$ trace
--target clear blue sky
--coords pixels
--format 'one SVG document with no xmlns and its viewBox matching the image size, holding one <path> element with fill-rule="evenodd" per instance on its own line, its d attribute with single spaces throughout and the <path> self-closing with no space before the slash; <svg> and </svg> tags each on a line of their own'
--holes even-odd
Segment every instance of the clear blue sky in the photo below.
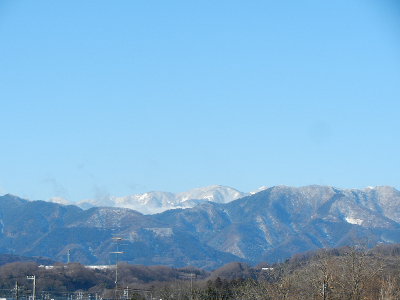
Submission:
<svg viewBox="0 0 400 300">
<path fill-rule="evenodd" d="M 11 1 L 0 1 L 0 194 L 10 193 L 31 199 L 47 199 L 56 195 L 75 201 L 106 194 L 118 196 L 154 191 L 182 192 L 193 188 L 216 184 L 229 186 L 245 192 L 262 186 L 326 184 L 342 188 L 362 188 L 367 186 L 388 185 L 400 188 L 400 5 L 388 0 L 282 1 L 99 1 Z"/>
</svg>

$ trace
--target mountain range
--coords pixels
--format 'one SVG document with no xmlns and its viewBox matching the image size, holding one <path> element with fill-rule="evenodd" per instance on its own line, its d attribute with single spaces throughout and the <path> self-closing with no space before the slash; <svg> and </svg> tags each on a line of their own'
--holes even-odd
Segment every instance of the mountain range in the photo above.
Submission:
<svg viewBox="0 0 400 300">
<path fill-rule="evenodd" d="M 94 199 L 88 199 L 82 200 L 76 203 L 67 201 L 66 199 L 59 197 L 54 197 L 47 200 L 47 201 L 66 205 L 76 205 L 84 209 L 103 206 L 128 208 L 136 210 L 144 214 L 153 214 L 162 212 L 170 209 L 181 208 L 190 208 L 207 201 L 211 201 L 217 203 L 226 203 L 260 191 L 267 187 L 262 187 L 249 193 L 244 193 L 229 187 L 217 185 L 209 186 L 200 188 L 196 188 L 186 192 L 176 193 L 157 191 L 120 197 L 110 196 L 105 196 Z"/>
<path fill-rule="evenodd" d="M 57 203 L 42 201 L 30 201 L 11 195 L 0 196 L 0 253 L 7 253 L 29 256 L 43 256 L 66 262 L 68 249 L 71 254 L 71 260 L 87 264 L 104 264 L 116 262 L 114 254 L 116 247 L 113 237 L 122 237 L 119 248 L 123 253 L 119 258 L 129 263 L 149 265 L 160 264 L 177 267 L 190 265 L 207 269 L 212 269 L 232 261 L 242 261 L 254 264 L 264 261 L 272 262 L 285 259 L 298 252 L 302 252 L 324 247 L 335 247 L 343 245 L 355 234 L 362 234 L 377 242 L 386 243 L 400 243 L 400 192 L 389 186 L 369 187 L 361 190 L 355 189 L 341 189 L 328 186 L 314 185 L 303 187 L 276 186 L 224 203 L 204 201 L 194 207 L 170 209 L 153 215 L 145 215 L 129 208 L 113 207 L 93 207 L 85 210 L 75 205 L 64 205 Z"/>
</svg>

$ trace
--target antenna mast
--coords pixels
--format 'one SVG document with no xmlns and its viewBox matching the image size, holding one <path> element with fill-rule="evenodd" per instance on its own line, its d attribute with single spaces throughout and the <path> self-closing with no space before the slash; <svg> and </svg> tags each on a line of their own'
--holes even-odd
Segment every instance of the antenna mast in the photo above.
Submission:
<svg viewBox="0 0 400 300">
<path fill-rule="evenodd" d="M 119 243 L 121 242 L 122 238 L 118 237 L 113 237 L 112 239 L 117 242 L 117 247 L 116 252 L 109 252 L 112 253 L 116 254 L 116 275 L 115 279 L 116 289 L 117 291 L 118 281 L 118 254 L 122 254 L 124 252 L 120 251 L 119 250 Z"/>
</svg>

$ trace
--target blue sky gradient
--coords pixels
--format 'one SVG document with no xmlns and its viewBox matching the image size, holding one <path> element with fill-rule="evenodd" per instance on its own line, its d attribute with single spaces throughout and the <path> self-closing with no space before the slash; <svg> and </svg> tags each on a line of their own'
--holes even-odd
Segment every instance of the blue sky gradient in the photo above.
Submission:
<svg viewBox="0 0 400 300">
<path fill-rule="evenodd" d="M 400 10 L 395 1 L 355 0 L 349 1 L 70 1 L 0 1 L 0 194 L 10 193 L 31 199 L 47 199 L 56 195 L 74 201 L 108 195 L 121 196 L 156 190 L 178 192 L 214 184 L 226 185 L 245 192 L 264 186 L 325 184 L 343 188 L 362 188 L 367 186 L 390 185 L 400 189 L 400 150 Z"/>
</svg>

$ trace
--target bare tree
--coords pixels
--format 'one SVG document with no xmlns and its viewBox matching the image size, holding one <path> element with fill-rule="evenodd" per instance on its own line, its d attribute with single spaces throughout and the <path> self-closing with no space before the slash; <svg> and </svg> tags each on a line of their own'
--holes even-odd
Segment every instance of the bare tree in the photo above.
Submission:
<svg viewBox="0 0 400 300">
<path fill-rule="evenodd" d="M 364 293 L 368 292 L 372 292 L 370 288 L 372 282 L 381 272 L 385 264 L 383 259 L 374 255 L 370 254 L 371 242 L 370 238 L 363 236 L 358 238 L 352 237 L 350 243 L 347 249 L 346 254 L 341 258 L 343 274 L 341 283 L 347 295 L 346 294 L 347 299 L 356 300 L 361 300 Z"/>
<path fill-rule="evenodd" d="M 381 285 L 379 297 L 379 300 L 396 300 L 400 298 L 400 292 L 397 288 L 396 289 L 397 285 L 394 279 L 390 277 L 389 278 L 389 279 L 382 282 Z"/>
</svg>

